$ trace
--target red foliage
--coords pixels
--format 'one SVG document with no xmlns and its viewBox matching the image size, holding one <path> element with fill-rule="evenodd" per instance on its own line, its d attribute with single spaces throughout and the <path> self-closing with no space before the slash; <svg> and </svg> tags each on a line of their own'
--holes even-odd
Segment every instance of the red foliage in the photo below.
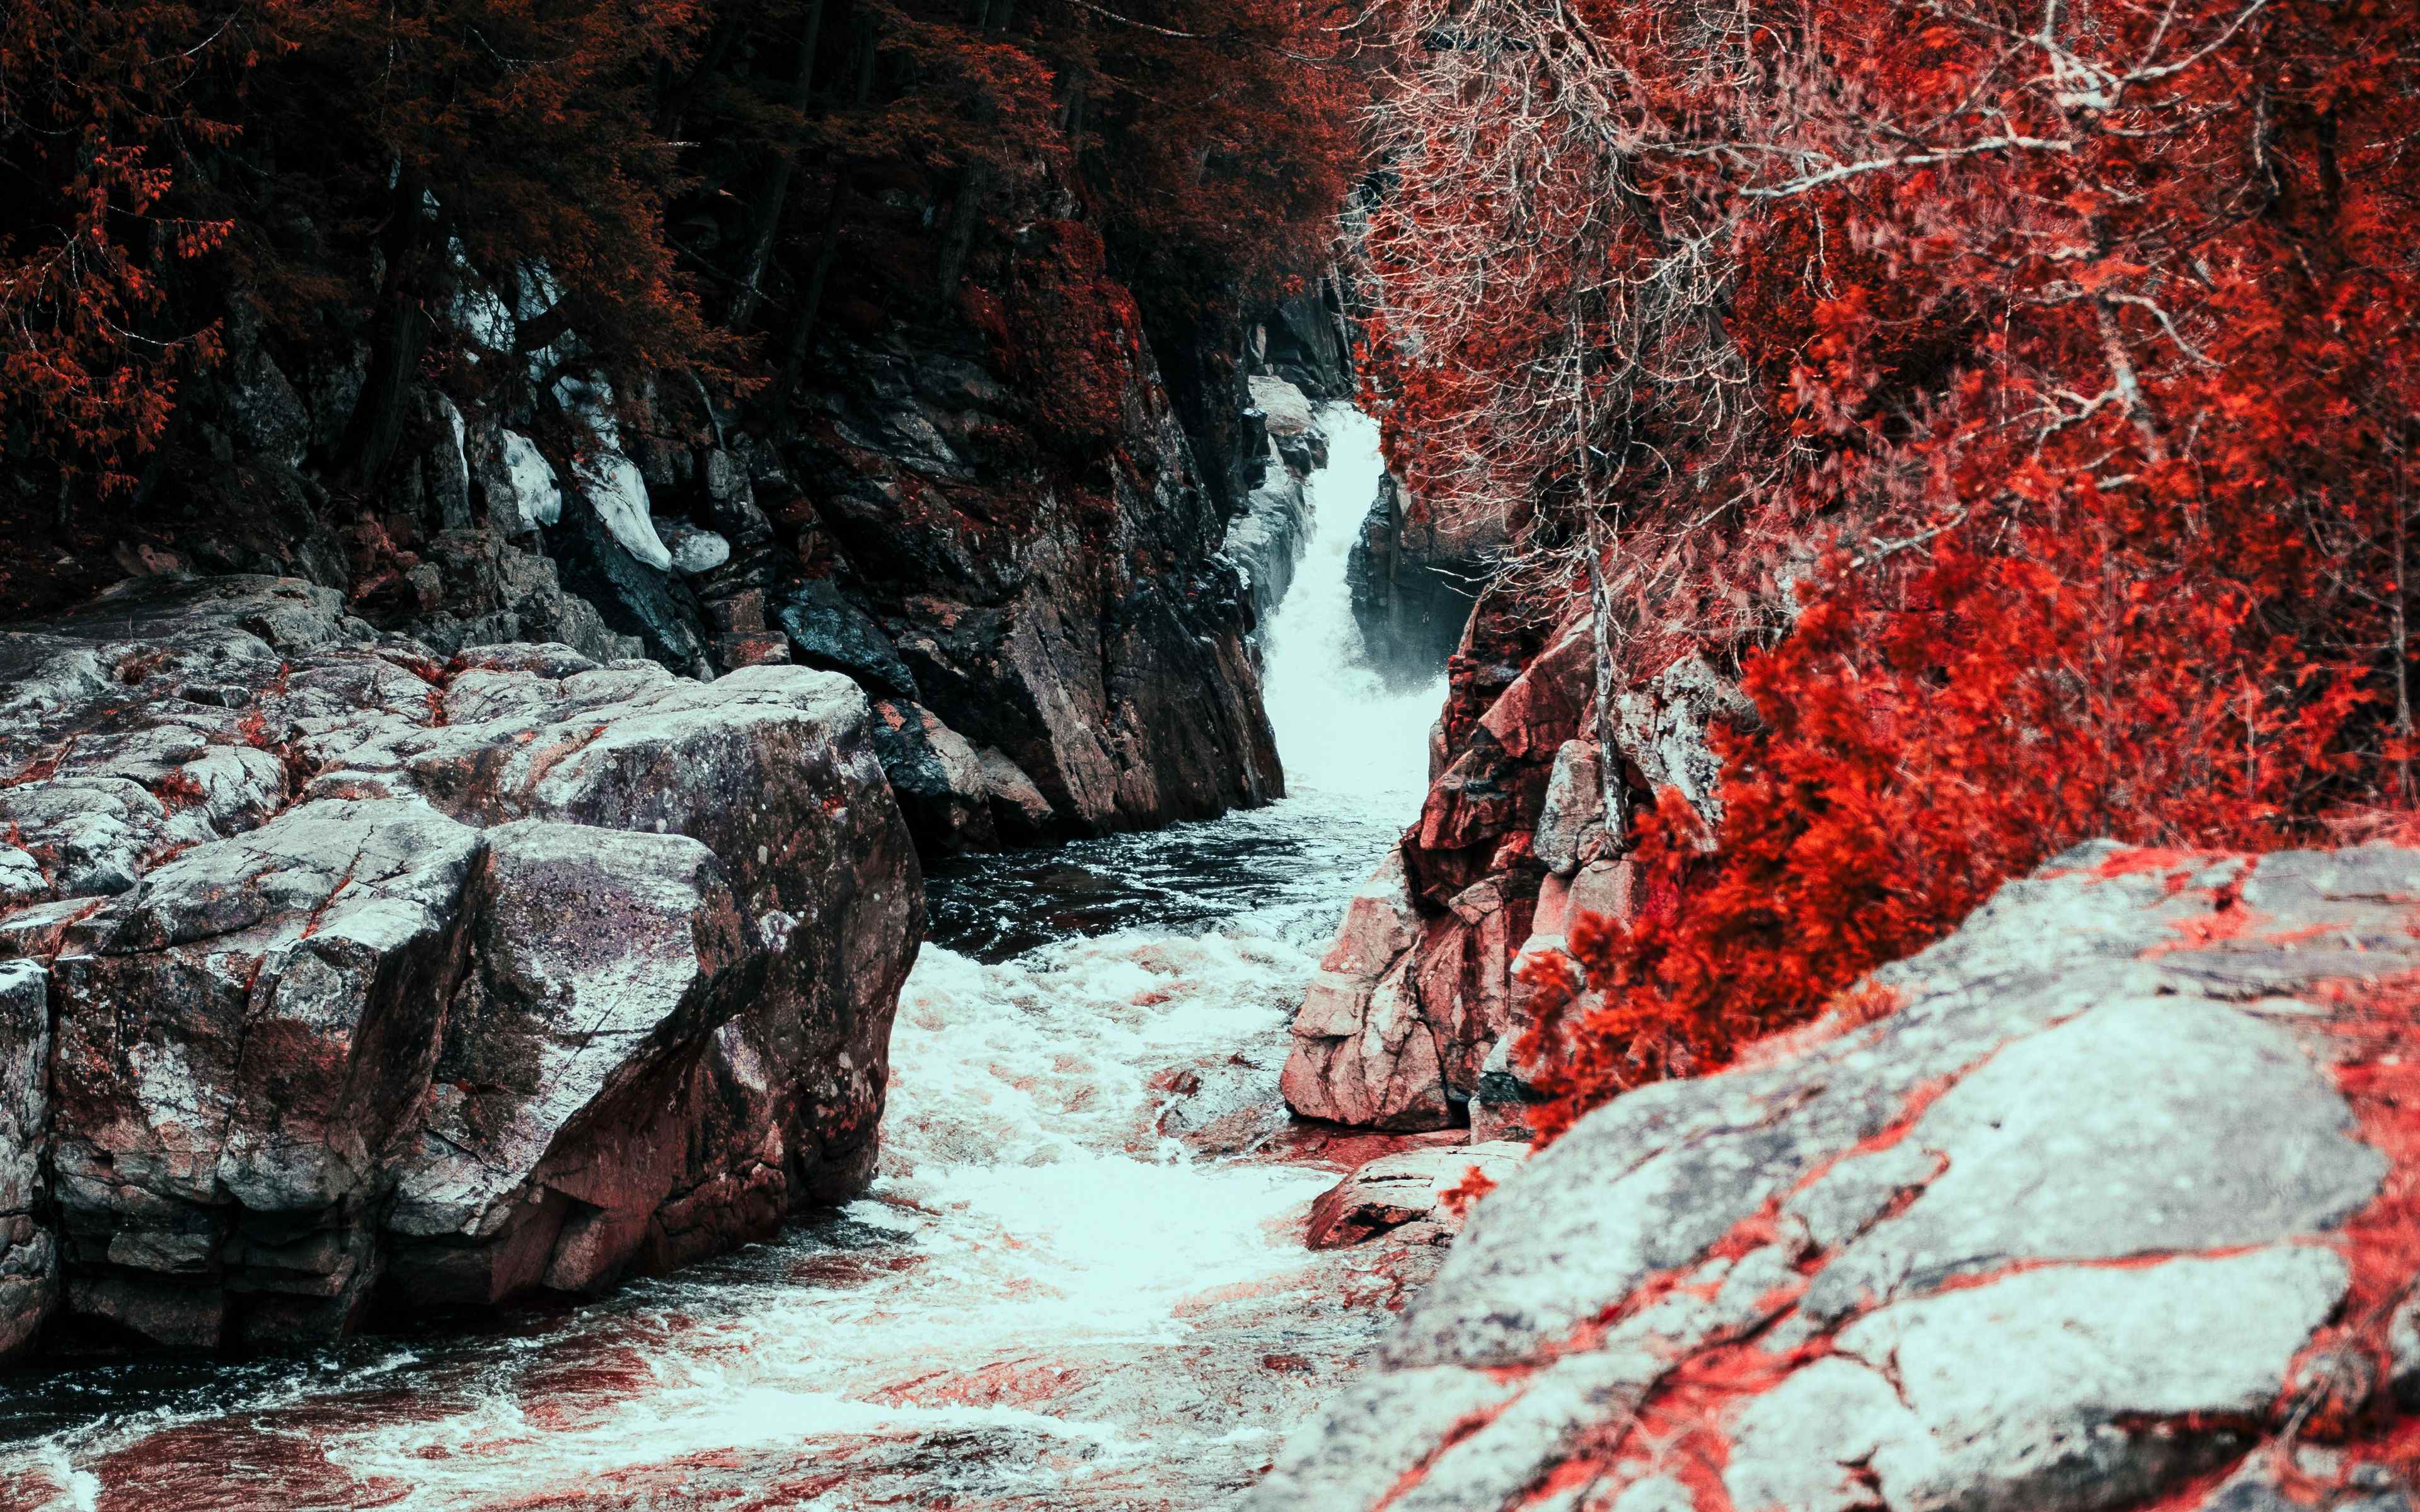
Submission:
<svg viewBox="0 0 2420 1512">
<path fill-rule="evenodd" d="M 2403 86 L 2420 52 L 2420 13 L 2386 0 L 2197 0 L 2149 9 L 2094 0 L 2026 15 L 1885 0 L 1708 13 L 1664 0 L 1589 0 L 1569 23 L 1505 3 L 1454 8 L 1400 0 L 1412 91 L 1392 137 L 1412 186 L 1373 252 L 1397 344 L 1382 372 L 1398 460 L 1446 501 L 1527 519 L 1526 558 L 1551 593 L 1596 592 L 1600 653 L 1618 691 L 1691 652 L 1737 668 L 1759 720 L 1715 737 L 1726 764 L 1718 834 L 1674 799 L 1645 805 L 1633 835 L 1645 904 L 1633 919 L 1581 921 L 1572 937 L 1598 995 L 1578 1010 L 1559 991 L 1528 1047 L 1551 1091 L 1546 1132 L 1637 1080 L 1718 1068 L 1753 1037 L 1808 1019 L 1869 969 L 1933 940 L 2005 880 L 2083 838 L 2255 848 L 2319 833 L 2339 807 L 2405 808 L 2413 796 L 2409 546 L 2420 420 L 2420 268 L 2396 226 L 2420 197 L 2420 102 Z M 1503 228 L 1528 224 L 1555 255 L 1543 260 Z M 1497 26 L 1527 46 L 1481 46 Z"/>
<path fill-rule="evenodd" d="M 272 12 L 153 0 L 131 6 L 90 5 L 86 0 L 26 0 L 0 13 L 0 155 L 14 183 L 0 193 L 0 426 L 16 429 L 9 452 L 56 451 L 112 492 L 132 486 L 131 459 L 154 446 L 167 424 L 180 375 L 217 357 L 221 339 L 215 320 L 182 330 L 163 321 L 170 270 L 218 249 L 230 230 L 226 221 L 165 213 L 178 145 L 225 144 L 235 130 L 222 116 L 194 102 L 202 77 L 256 63 Z"/>
<path fill-rule="evenodd" d="M 969 316 L 991 346 L 995 362 L 1019 383 L 1045 425 L 1062 441 L 1078 447 L 1107 447 L 1119 435 L 1127 393 L 1140 369 L 1142 328 L 1133 296 L 1109 274 L 1101 236 L 1083 223 L 1060 220 L 1025 228 L 1010 259 L 1005 289 L 1001 294 L 970 285 L 960 296 Z"/>
</svg>

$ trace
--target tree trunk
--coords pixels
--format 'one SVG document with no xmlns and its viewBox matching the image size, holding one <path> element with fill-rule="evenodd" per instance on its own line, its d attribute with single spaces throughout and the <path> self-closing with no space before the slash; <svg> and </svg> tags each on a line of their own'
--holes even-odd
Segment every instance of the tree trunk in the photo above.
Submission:
<svg viewBox="0 0 2420 1512">
<path fill-rule="evenodd" d="M 797 167 L 805 130 L 802 114 L 779 149 L 772 176 L 758 203 L 748 259 L 728 323 L 735 333 L 744 332 L 761 297 L 762 283 L 778 233 L 789 187 Z M 824 8 L 824 0 L 808 0 L 804 14 L 803 37 L 788 100 L 793 110 L 803 113 L 809 97 Z"/>
<path fill-rule="evenodd" d="M 954 294 L 971 248 L 983 204 L 988 196 L 996 175 L 988 163 L 975 162 L 965 168 L 945 231 L 940 255 L 939 294 L 945 301 Z M 982 7 L 984 38 L 990 41 L 1005 32 L 1013 17 L 1014 0 L 987 0 Z M 986 98 L 979 101 L 973 114 L 976 136 L 981 137 L 997 119 L 997 106 Z"/>
<path fill-rule="evenodd" d="M 371 323 L 371 347 L 365 379 L 338 451 L 337 475 L 365 489 L 383 471 L 401 438 L 407 398 L 418 367 L 426 334 L 426 318 L 421 307 L 420 269 L 427 248 L 442 228 L 427 208 L 427 184 L 418 171 L 406 167 L 398 170 L 390 218 L 380 239 L 386 271 Z"/>
<path fill-rule="evenodd" d="M 719 70 L 758 8 L 755 0 L 733 0 L 718 20 L 706 44 L 689 71 L 674 85 L 665 91 L 657 115 L 658 134 L 668 140 L 676 139 L 702 84 Z"/>
<path fill-rule="evenodd" d="M 812 347 L 823 296 L 838 254 L 848 192 L 848 181 L 845 166 L 834 165 L 832 185 L 816 256 L 799 291 L 791 335 L 772 394 L 781 431 L 787 437 L 789 406 Z M 875 82 L 878 38 L 871 16 L 860 17 L 850 108 L 861 111 L 869 101 Z"/>
</svg>

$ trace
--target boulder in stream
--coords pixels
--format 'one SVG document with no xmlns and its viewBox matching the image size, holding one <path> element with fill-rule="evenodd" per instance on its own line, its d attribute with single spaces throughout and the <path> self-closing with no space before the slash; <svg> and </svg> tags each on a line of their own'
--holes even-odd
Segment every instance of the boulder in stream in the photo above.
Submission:
<svg viewBox="0 0 2420 1512">
<path fill-rule="evenodd" d="M 890 1017 L 923 930 L 921 878 L 905 820 L 875 754 L 872 710 L 847 678 L 792 666 L 757 666 L 700 685 L 641 659 L 602 666 L 565 645 L 484 646 L 445 662 L 348 617 L 335 594 L 272 579 L 150 584 L 140 598 L 0 637 L 14 721 L 0 741 L 0 792 L 20 857 L 0 936 L 0 1354 L 27 1348 L 54 1306 L 71 1326 L 176 1346 L 292 1344 L 340 1336 L 374 1306 L 478 1307 L 537 1291 L 584 1292 L 770 1234 L 788 1211 L 853 1196 L 871 1177 L 886 1083 Z"/>
</svg>

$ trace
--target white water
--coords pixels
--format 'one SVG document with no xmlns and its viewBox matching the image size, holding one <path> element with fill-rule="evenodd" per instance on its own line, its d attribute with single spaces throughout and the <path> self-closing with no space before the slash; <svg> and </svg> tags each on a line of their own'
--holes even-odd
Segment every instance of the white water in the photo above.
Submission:
<svg viewBox="0 0 2420 1512">
<path fill-rule="evenodd" d="M 1384 473 L 1376 421 L 1352 409 L 1324 407 L 1320 423 L 1330 438 L 1330 464 L 1311 479 L 1313 516 L 1311 537 L 1291 592 L 1273 618 L 1264 679 L 1264 702 L 1279 738 L 1290 786 L 1297 795 L 1317 795 L 1355 807 L 1373 800 L 1386 802 L 1396 824 L 1408 820 L 1426 783 L 1428 734 L 1444 701 L 1444 682 L 1409 693 L 1390 693 L 1374 671 L 1360 664 L 1360 639 L 1344 584 L 1347 557 Z"/>
<path fill-rule="evenodd" d="M 1061 852 L 1064 866 L 1157 877 L 1140 904 L 1195 923 L 1140 925 L 988 963 L 928 945 L 904 994 L 894 1036 L 882 1177 L 844 1219 L 625 1293 L 543 1327 L 414 1347 L 359 1343 L 319 1364 L 233 1366 L 0 1452 L 0 1470 L 38 1488 L 27 1506 L 397 1505 L 1205 1507 L 1232 1499 L 1378 1327 L 1410 1260 L 1350 1252 L 1314 1257 L 1300 1246 L 1302 1211 L 1336 1172 L 1266 1158 L 1202 1158 L 1156 1128 L 1171 1067 L 1249 1086 L 1242 1117 L 1269 1106 L 1287 1021 L 1351 889 L 1416 806 L 1441 688 L 1392 697 L 1355 659 L 1343 561 L 1379 478 L 1374 424 L 1330 408 L 1331 466 L 1311 481 L 1315 520 L 1305 561 L 1267 632 L 1266 699 L 1294 795 L 1264 811 Z M 1186 909 L 1185 888 L 1211 870 L 1221 878 L 1215 903 Z"/>
</svg>

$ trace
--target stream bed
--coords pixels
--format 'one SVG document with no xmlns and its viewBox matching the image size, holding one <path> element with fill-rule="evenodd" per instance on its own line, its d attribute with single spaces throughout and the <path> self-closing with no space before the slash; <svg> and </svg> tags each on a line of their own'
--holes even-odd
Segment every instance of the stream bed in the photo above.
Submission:
<svg viewBox="0 0 2420 1512">
<path fill-rule="evenodd" d="M 403 1508 L 1202 1509 L 1227 1504 L 1254 1480 L 1285 1434 L 1331 1396 L 1438 1252 L 1378 1246 L 1312 1255 L 1301 1246 L 1306 1208 L 1365 1148 L 1290 1127 L 1275 1096 L 1289 1019 L 1350 895 L 1417 807 L 1440 687 L 1396 695 L 1357 666 L 1343 563 L 1382 468 L 1371 421 L 1330 407 L 1331 466 L 1312 477 L 1313 532 L 1295 585 L 1267 629 L 1265 694 L 1293 795 L 1272 807 L 1174 829 L 954 861 L 930 877 L 933 932 L 900 1002 L 880 1176 L 865 1198 L 764 1244 L 573 1307 L 517 1313 L 484 1329 L 378 1335 L 305 1356 L 235 1362 L 162 1357 L 49 1367 L 0 1380 L 0 1512 Z"/>
</svg>

